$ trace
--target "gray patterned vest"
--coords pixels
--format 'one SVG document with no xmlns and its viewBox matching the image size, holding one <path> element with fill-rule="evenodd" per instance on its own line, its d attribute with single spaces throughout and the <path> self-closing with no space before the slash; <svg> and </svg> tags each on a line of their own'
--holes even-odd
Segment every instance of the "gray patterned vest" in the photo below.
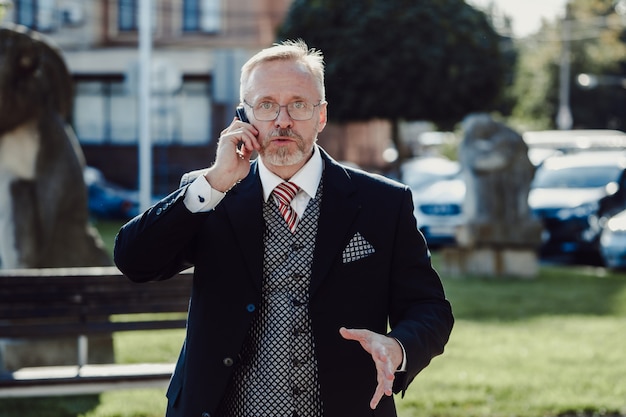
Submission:
<svg viewBox="0 0 626 417">
<path fill-rule="evenodd" d="M 241 353 L 241 360 L 236 369 L 218 412 L 217 417 L 322 417 L 322 408 L 310 318 L 308 313 L 309 287 L 321 197 L 323 187 L 321 182 L 316 197 L 310 201 L 293 235 L 289 230 L 273 199 L 265 203 L 263 215 L 265 222 L 264 244 L 265 248 L 263 294 L 262 300 Z"/>
</svg>

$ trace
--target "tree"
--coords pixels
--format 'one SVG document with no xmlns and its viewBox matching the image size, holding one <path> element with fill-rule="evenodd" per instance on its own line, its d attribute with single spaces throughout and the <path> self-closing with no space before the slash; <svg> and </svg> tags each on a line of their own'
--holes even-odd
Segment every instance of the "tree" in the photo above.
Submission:
<svg viewBox="0 0 626 417">
<path fill-rule="evenodd" d="M 569 41 L 571 53 L 570 58 L 570 107 L 575 128 L 610 128 L 626 130 L 626 89 L 613 82 L 603 83 L 601 80 L 626 78 L 626 17 L 618 14 L 615 0 L 572 0 L 570 4 L 570 31 L 563 31 L 563 22 L 546 22 L 537 34 L 525 40 L 520 46 L 520 60 L 513 94 L 518 98 L 513 114 L 517 124 L 533 129 L 554 128 L 559 102 L 559 76 L 560 66 L 559 59 L 563 42 Z M 596 85 L 590 85 L 586 88 L 577 82 L 577 75 L 586 73 L 599 76 L 600 82 Z"/>
<path fill-rule="evenodd" d="M 501 37 L 497 35 L 484 14 L 468 5 L 462 0 L 295 0 L 278 34 L 279 39 L 303 38 L 309 46 L 322 50 L 325 56 L 327 97 L 332 110 L 329 114 L 331 120 L 341 122 L 382 118 L 397 122 L 401 120 L 428 120 L 445 129 L 450 129 L 470 112 L 491 110 L 501 91 L 508 61 L 504 59 L 499 47 Z"/>
</svg>

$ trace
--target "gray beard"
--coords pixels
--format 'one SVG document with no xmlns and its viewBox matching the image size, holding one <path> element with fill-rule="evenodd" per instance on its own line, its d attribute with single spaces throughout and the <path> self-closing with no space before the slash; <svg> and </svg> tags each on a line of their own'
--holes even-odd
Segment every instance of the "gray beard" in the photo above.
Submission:
<svg viewBox="0 0 626 417">
<path fill-rule="evenodd" d="M 313 149 L 305 150 L 304 147 L 304 141 L 301 136 L 289 129 L 277 129 L 269 134 L 266 141 L 263 143 L 269 143 L 271 137 L 276 136 L 284 136 L 296 139 L 297 146 L 297 150 L 292 153 L 286 148 L 280 148 L 275 152 L 269 153 L 264 144 L 259 152 L 264 162 L 276 166 L 288 166 L 297 164 L 306 159 L 311 153 Z"/>
<path fill-rule="evenodd" d="M 299 146 L 296 152 L 291 153 L 285 148 L 280 149 L 276 152 L 270 153 L 264 151 L 261 155 L 263 160 L 269 164 L 276 166 L 288 166 L 297 164 L 305 158 L 305 154 Z"/>
</svg>

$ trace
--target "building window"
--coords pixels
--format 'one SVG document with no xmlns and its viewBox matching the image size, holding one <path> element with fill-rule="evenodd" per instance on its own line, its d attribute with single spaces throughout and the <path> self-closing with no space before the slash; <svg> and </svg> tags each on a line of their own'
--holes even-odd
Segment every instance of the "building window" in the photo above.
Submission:
<svg viewBox="0 0 626 417">
<path fill-rule="evenodd" d="M 100 144 L 133 145 L 138 143 L 138 104 L 137 97 L 129 91 L 122 76 L 104 78 L 90 77 L 86 79 L 76 80 L 73 126 L 81 144 Z M 173 94 L 153 94 L 151 98 L 150 133 L 152 143 L 163 145 L 175 144 L 184 145 L 202 145 L 210 142 L 211 122 L 211 108 L 210 85 L 206 80 L 197 81 L 188 80 L 183 83 L 181 90 Z"/>
<path fill-rule="evenodd" d="M 138 0 L 118 0 L 118 26 L 121 31 L 136 31 L 138 28 Z"/>
<path fill-rule="evenodd" d="M 120 31 L 139 31 L 140 9 L 140 0 L 118 0 L 117 4 L 118 8 L 118 26 Z M 157 19 L 157 2 L 151 1 L 150 4 L 150 21 L 152 32 L 154 33 L 156 29 Z"/>
<path fill-rule="evenodd" d="M 44 32 L 48 32 L 53 30 L 55 26 L 55 0 L 14 0 L 15 12 L 15 22 L 28 27 L 32 29 Z"/>
<path fill-rule="evenodd" d="M 220 30 L 221 16 L 221 0 L 183 0 L 183 29 L 187 32 L 196 32 L 215 33 Z"/>
</svg>

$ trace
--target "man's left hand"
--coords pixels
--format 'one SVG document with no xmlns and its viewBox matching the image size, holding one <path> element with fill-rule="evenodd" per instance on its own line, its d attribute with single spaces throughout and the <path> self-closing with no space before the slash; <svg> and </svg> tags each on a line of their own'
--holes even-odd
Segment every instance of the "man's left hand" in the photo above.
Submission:
<svg viewBox="0 0 626 417">
<path fill-rule="evenodd" d="M 372 356 L 377 370 L 377 387 L 370 403 L 371 409 L 375 409 L 383 395 L 391 396 L 393 392 L 393 384 L 395 376 L 395 372 L 401 364 L 403 360 L 403 354 L 402 349 L 399 343 L 396 339 L 386 336 L 364 329 L 347 329 L 343 326 L 339 331 L 342 337 L 348 340 L 358 341 L 365 350 Z"/>
</svg>

